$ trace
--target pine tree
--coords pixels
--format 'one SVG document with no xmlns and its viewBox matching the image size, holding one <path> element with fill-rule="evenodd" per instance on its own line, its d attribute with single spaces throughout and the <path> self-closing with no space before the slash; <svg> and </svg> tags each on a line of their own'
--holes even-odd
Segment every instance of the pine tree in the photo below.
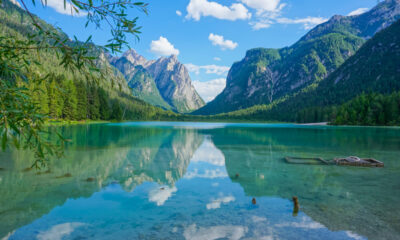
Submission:
<svg viewBox="0 0 400 240">
<path fill-rule="evenodd" d="M 76 119 L 79 120 L 83 120 L 88 118 L 87 109 L 87 92 L 85 84 L 81 81 L 79 81 L 79 80 L 75 82 L 76 90 L 77 102 Z"/>
<path fill-rule="evenodd" d="M 106 92 L 101 88 L 99 88 L 98 91 L 99 101 L 100 105 L 99 109 L 100 119 L 104 120 L 108 120 L 110 117 L 111 112 L 108 101 L 107 100 L 108 97 Z"/>
<path fill-rule="evenodd" d="M 51 117 L 56 119 L 61 117 L 62 116 L 62 112 L 63 104 L 62 94 L 55 78 L 51 78 L 49 85 L 47 86 L 49 109 L 49 114 Z"/>
<path fill-rule="evenodd" d="M 70 81 L 65 81 L 63 85 L 64 95 L 64 101 L 62 115 L 64 119 L 73 120 L 77 118 L 77 104 L 78 102 L 77 97 L 76 88 L 72 80 L 68 80 Z"/>
<path fill-rule="evenodd" d="M 118 101 L 115 101 L 113 104 L 111 117 L 113 120 L 122 121 L 123 113 L 120 105 Z"/>
<path fill-rule="evenodd" d="M 93 120 L 97 120 L 100 118 L 100 114 L 99 110 L 100 106 L 100 102 L 98 92 L 97 87 L 93 85 L 88 85 L 88 108 L 89 118 Z"/>
<path fill-rule="evenodd" d="M 49 113 L 49 103 L 46 83 L 44 80 L 37 83 L 31 82 L 29 83 L 29 87 L 31 94 L 32 100 L 36 106 L 38 106 L 41 114 L 46 115 Z"/>
</svg>

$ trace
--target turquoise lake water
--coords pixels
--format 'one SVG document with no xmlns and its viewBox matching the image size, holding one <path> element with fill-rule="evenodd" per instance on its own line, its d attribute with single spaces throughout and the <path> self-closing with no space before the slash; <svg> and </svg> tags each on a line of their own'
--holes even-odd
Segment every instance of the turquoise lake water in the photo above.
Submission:
<svg viewBox="0 0 400 240">
<path fill-rule="evenodd" d="M 30 152 L 0 152 L 0 239 L 168 239 L 400 239 L 400 128 L 333 127 L 329 126 L 304 126 L 285 124 L 234 124 L 212 123 L 136 122 L 132 123 L 79 125 L 57 128 L 63 135 L 73 141 L 67 145 L 64 159 L 54 160 L 49 164 L 50 172 L 24 171 L 33 161 Z M 352 155 L 375 158 L 385 162 L 385 168 L 366 168 L 326 165 L 307 165 L 289 164 L 284 161 L 284 156 L 321 157 L 328 159 Z M 293 213 L 292 196 L 298 196 L 300 207 L 298 214 Z M 254 197 L 257 204 L 251 204 Z"/>
</svg>

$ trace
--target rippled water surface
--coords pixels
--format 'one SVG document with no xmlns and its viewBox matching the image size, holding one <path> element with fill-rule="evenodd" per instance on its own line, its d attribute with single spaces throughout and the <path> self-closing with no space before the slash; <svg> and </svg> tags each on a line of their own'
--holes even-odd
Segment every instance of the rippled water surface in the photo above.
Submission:
<svg viewBox="0 0 400 240">
<path fill-rule="evenodd" d="M 202 123 L 145 123 L 100 124 L 73 126 L 59 128 L 63 135 L 71 139 L 63 159 L 52 161 L 49 165 L 51 171 L 24 171 L 32 162 L 31 153 L 11 151 L 0 154 L 0 239 L 211 239 L 400 239 L 400 128 L 379 128 L 308 126 L 285 125 Z M 385 163 L 385 168 L 365 168 L 325 165 L 308 165 L 288 164 L 283 160 L 284 156 L 319 157 L 329 160 L 335 157 L 351 155 L 377 158 Z M 297 214 L 293 213 L 293 195 L 299 198 L 300 210 Z M 251 204 L 254 197 L 257 204 Z"/>
</svg>

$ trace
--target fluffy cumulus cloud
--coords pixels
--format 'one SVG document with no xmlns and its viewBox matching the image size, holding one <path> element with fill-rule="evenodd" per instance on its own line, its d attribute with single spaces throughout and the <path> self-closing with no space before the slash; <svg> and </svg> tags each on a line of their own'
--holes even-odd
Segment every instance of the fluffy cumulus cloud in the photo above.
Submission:
<svg viewBox="0 0 400 240">
<path fill-rule="evenodd" d="M 306 30 L 310 29 L 316 25 L 327 21 L 327 19 L 322 17 L 310 17 L 291 19 L 283 17 L 282 16 L 283 9 L 288 5 L 282 0 L 236 0 L 240 3 L 235 3 L 230 6 L 224 6 L 219 3 L 206 0 L 190 0 L 187 9 L 188 14 L 186 16 L 187 19 L 192 19 L 199 21 L 203 17 L 209 16 L 210 17 L 214 17 L 218 19 L 231 20 L 233 21 L 238 19 L 247 20 L 253 30 L 258 30 L 268 28 L 274 24 L 296 24 L 300 25 Z M 362 13 L 369 9 L 361 8 L 350 13 L 349 15 L 354 15 Z M 229 47 L 225 47 L 225 49 L 230 49 Z M 215 36 L 220 37 L 222 36 L 215 35 Z"/>
<path fill-rule="evenodd" d="M 182 14 L 182 12 L 178 10 L 176 10 L 176 14 L 179 16 L 183 15 Z"/>
<path fill-rule="evenodd" d="M 226 75 L 230 68 L 227 66 L 209 65 L 205 65 L 201 66 L 190 63 L 186 64 L 185 65 L 190 73 L 191 72 L 192 72 L 198 75 L 198 73 L 199 75 L 201 70 L 204 70 L 206 74 L 207 74 Z"/>
<path fill-rule="evenodd" d="M 225 40 L 223 36 L 211 33 L 210 32 L 209 39 L 213 45 L 218 46 L 223 50 L 229 49 L 231 50 L 235 49 L 238 45 L 238 43 L 234 42 L 231 40 Z"/>
<path fill-rule="evenodd" d="M 239 0 L 245 4 L 249 7 L 255 9 L 257 13 L 256 15 L 257 17 L 251 21 L 249 23 L 254 30 L 258 30 L 268 28 L 274 24 L 298 24 L 303 26 L 303 28 L 307 30 L 310 29 L 316 25 L 320 24 L 328 20 L 328 19 L 320 17 L 309 17 L 303 18 L 293 19 L 282 17 L 282 11 L 287 4 L 281 2 L 281 0 Z"/>
<path fill-rule="evenodd" d="M 280 12 L 282 9 L 286 4 L 282 3 L 280 3 L 280 0 L 240 0 L 241 2 L 245 4 L 249 7 L 257 10 L 257 14 L 259 15 L 263 13 L 264 12 Z"/>
<path fill-rule="evenodd" d="M 205 101 L 208 102 L 212 101 L 216 96 L 222 92 L 225 87 L 226 83 L 226 79 L 222 78 L 218 78 L 218 79 L 211 80 L 206 82 L 197 81 L 193 81 L 193 84 L 196 90 Z"/>
<path fill-rule="evenodd" d="M 308 18 L 294 19 L 284 18 L 280 18 L 276 19 L 277 24 L 278 23 L 285 24 L 302 24 L 305 30 L 306 28 L 306 30 L 310 29 L 319 24 L 326 22 L 328 19 L 320 17 L 306 17 Z"/>
<path fill-rule="evenodd" d="M 251 15 L 248 10 L 244 5 L 239 3 L 235 3 L 228 7 L 220 4 L 216 2 L 212 2 L 207 0 L 190 0 L 190 1 L 187 7 L 187 11 L 188 13 L 186 17 L 188 19 L 193 19 L 199 21 L 203 17 L 208 17 L 208 16 L 217 18 L 218 19 L 235 21 L 233 20 L 242 20 L 251 18 Z"/>
<path fill-rule="evenodd" d="M 213 60 L 217 61 L 221 61 L 221 58 L 217 57 L 214 57 Z"/>
<path fill-rule="evenodd" d="M 158 56 L 162 56 L 179 55 L 179 50 L 174 47 L 168 40 L 167 38 L 160 36 L 161 37 L 157 40 L 153 40 L 150 45 L 150 51 L 156 55 Z"/>
<path fill-rule="evenodd" d="M 360 8 L 358 9 L 357 9 L 349 13 L 348 16 L 353 16 L 362 14 L 368 11 L 370 9 L 366 8 Z"/>
<path fill-rule="evenodd" d="M 86 16 L 86 12 L 83 12 L 81 11 L 78 13 L 73 9 L 72 4 L 68 1 L 67 0 L 64 8 L 64 1 L 56 0 L 47 0 L 47 6 L 54 9 L 57 12 L 61 14 L 70 15 L 79 17 Z"/>
</svg>

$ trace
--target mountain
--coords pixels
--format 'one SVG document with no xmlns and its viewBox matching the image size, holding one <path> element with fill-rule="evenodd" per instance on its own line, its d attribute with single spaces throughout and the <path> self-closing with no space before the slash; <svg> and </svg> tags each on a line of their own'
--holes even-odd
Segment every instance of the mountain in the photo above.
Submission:
<svg viewBox="0 0 400 240">
<path fill-rule="evenodd" d="M 312 85 L 298 93 L 269 105 L 260 105 L 226 114 L 221 115 L 220 117 L 255 119 L 263 119 L 285 121 L 301 121 L 299 114 L 302 111 L 314 115 L 320 115 L 322 107 L 340 105 L 358 96 L 363 93 L 374 93 L 389 94 L 400 90 L 400 19 L 390 26 L 378 33 L 364 44 L 359 50 L 327 78 L 316 84 Z M 333 108 L 324 114 L 335 114 Z M 379 106 L 368 106 L 374 108 Z M 316 116 L 318 120 L 321 117 Z"/>
<path fill-rule="evenodd" d="M 167 58 L 163 57 L 156 60 L 148 61 L 134 50 L 129 50 L 120 57 L 110 57 L 110 62 L 118 69 L 122 72 L 132 90 L 133 95 L 151 104 L 179 112 L 189 112 L 197 109 L 203 106 L 204 102 L 193 87 L 189 74 L 185 66 L 178 61 L 177 57 L 173 55 Z"/>
<path fill-rule="evenodd" d="M 168 118 L 176 115 L 155 107 L 132 95 L 130 87 L 121 72 L 109 63 L 108 59 L 109 55 L 103 47 L 90 43 L 90 56 L 95 57 L 98 68 L 102 70 L 103 76 L 93 71 L 91 75 L 92 79 L 87 79 L 87 76 L 79 72 L 68 71 L 61 65 L 56 51 L 39 49 L 28 54 L 30 62 L 40 62 L 39 66 L 31 63 L 26 71 L 27 81 L 17 82 L 31 90 L 29 94 L 40 109 L 40 113 L 47 115 L 55 119 L 66 119 L 71 120 L 96 119 L 108 120 L 114 118 L 113 113 L 122 112 L 123 119 L 138 120 Z M 17 1 L 2 0 L 0 4 L 0 41 L 10 38 L 25 42 L 39 31 L 34 27 L 29 16 L 19 5 Z M 83 42 L 72 41 L 65 33 L 42 20 L 36 16 L 33 16 L 43 29 L 51 31 L 69 46 L 81 46 Z M 47 75 L 49 76 L 38 85 L 33 79 L 42 78 Z M 9 62 L 0 62 L 8 66 Z M 38 87 L 41 91 L 35 91 Z"/>
<path fill-rule="evenodd" d="M 297 92 L 324 79 L 341 65 L 351 56 L 372 36 L 377 32 L 385 28 L 395 21 L 400 18 L 400 0 L 387 0 L 380 3 L 374 8 L 368 12 L 357 16 L 334 16 L 327 22 L 317 26 L 308 33 L 292 46 L 280 49 L 274 49 L 258 48 L 247 51 L 245 58 L 239 62 L 234 63 L 228 74 L 226 87 L 221 94 L 205 106 L 193 113 L 206 115 L 222 113 L 250 107 L 259 104 L 269 104 L 286 96 Z"/>
</svg>

